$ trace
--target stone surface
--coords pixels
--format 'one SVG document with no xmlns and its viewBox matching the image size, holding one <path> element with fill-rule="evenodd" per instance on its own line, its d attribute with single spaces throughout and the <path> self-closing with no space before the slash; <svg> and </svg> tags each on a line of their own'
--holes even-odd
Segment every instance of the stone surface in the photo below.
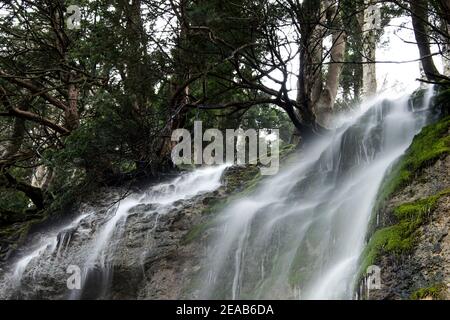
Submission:
<svg viewBox="0 0 450 320">
<path fill-rule="evenodd" d="M 435 208 L 418 231 L 418 239 L 412 252 L 399 255 L 383 252 L 376 263 L 381 269 L 381 277 L 382 289 L 370 291 L 370 299 L 410 299 L 412 294 L 420 289 L 432 287 L 438 285 L 443 288 L 440 292 L 440 299 L 450 299 L 450 194 L 441 196 Z M 398 192 L 386 203 L 386 207 L 380 215 L 380 223 L 378 227 L 389 226 L 392 222 L 392 212 L 394 208 L 401 204 L 415 201 L 422 198 L 434 195 L 443 190 L 450 188 L 450 155 L 440 159 L 422 171 L 420 175 L 414 179 L 412 183 Z"/>
<path fill-rule="evenodd" d="M 130 209 L 125 222 L 116 232 L 123 232 L 121 236 L 111 238 L 115 243 L 108 245 L 109 250 L 114 250 L 114 254 L 107 252 L 113 258 L 105 273 L 95 269 L 90 273 L 90 277 L 84 284 L 85 289 L 81 298 L 141 299 L 173 299 L 187 297 L 186 289 L 199 267 L 198 265 L 204 251 L 204 238 L 208 232 L 194 232 L 186 241 L 186 236 L 211 219 L 214 214 L 214 206 L 235 193 L 242 191 L 246 184 L 258 175 L 259 171 L 257 167 L 237 167 L 229 167 L 223 176 L 223 185 L 215 191 L 198 195 L 191 199 L 174 202 L 167 211 L 160 215 L 158 205 L 152 204 L 139 204 Z M 106 199 L 102 202 L 90 201 L 80 206 L 80 212 L 95 211 L 74 228 L 69 228 L 56 237 L 56 249 L 28 266 L 23 276 L 20 287 L 16 288 L 12 280 L 7 277 L 11 270 L 0 270 L 0 298 L 39 299 L 55 299 L 80 298 L 78 295 L 71 296 L 67 289 L 66 283 L 68 276 L 66 268 L 70 265 L 78 265 L 80 261 L 86 261 L 94 248 L 87 248 L 91 236 L 110 219 L 108 209 L 121 194 L 120 190 L 110 190 L 96 194 L 96 199 Z M 34 239 L 40 239 L 45 233 L 35 232 L 29 236 L 26 243 L 33 243 Z M 101 291 L 103 281 L 109 284 L 106 292 Z"/>
</svg>

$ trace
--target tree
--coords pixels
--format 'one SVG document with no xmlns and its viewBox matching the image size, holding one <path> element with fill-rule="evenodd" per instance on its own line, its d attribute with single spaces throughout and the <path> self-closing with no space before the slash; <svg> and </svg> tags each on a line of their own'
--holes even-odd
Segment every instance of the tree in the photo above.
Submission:
<svg viewBox="0 0 450 320">
<path fill-rule="evenodd" d="M 420 54 L 422 66 L 425 74 L 430 81 L 439 81 L 441 78 L 440 74 L 435 65 L 433 59 L 430 48 L 430 44 L 428 38 L 429 31 L 427 30 L 428 12 L 428 1 L 423 1 L 413 0 L 410 2 L 411 10 L 411 15 L 414 32 Z"/>
<path fill-rule="evenodd" d="M 447 21 L 449 11 L 445 11 L 448 6 L 448 0 L 436 1 L 422 1 L 410 0 L 408 1 L 392 1 L 396 6 L 410 15 L 413 26 L 413 30 L 420 55 L 420 59 L 422 67 L 428 82 L 435 83 L 448 83 L 450 80 L 447 76 L 440 74 L 435 65 L 433 59 L 434 56 L 441 55 L 446 61 L 448 57 L 444 49 L 450 41 L 449 33 L 440 26 L 443 20 Z M 439 52 L 431 53 L 430 43 L 436 44 L 439 48 Z"/>
<path fill-rule="evenodd" d="M 362 62 L 370 62 L 363 64 L 363 93 L 364 97 L 369 97 L 375 95 L 377 91 L 376 68 L 376 64 L 371 62 L 376 62 L 376 57 L 377 31 L 380 27 L 381 15 L 380 10 L 375 1 L 370 0 L 366 1 L 363 16 L 363 26 L 362 30 L 363 36 L 363 52 L 364 54 Z"/>
<path fill-rule="evenodd" d="M 208 0 L 187 0 L 77 1 L 82 17 L 79 29 L 69 29 L 66 23 L 68 2 L 14 0 L 0 3 L 1 10 L 7 13 L 0 23 L 1 50 L 0 55 L 0 187 L 16 205 L 0 209 L 9 212 L 20 206 L 24 210 L 32 209 L 36 212 L 48 209 L 48 203 L 56 203 L 72 190 L 103 184 L 122 183 L 141 176 L 155 178 L 173 168 L 170 157 L 172 147 L 171 132 L 180 127 L 191 129 L 194 121 L 200 118 L 209 125 L 224 129 L 250 126 L 282 128 L 286 140 L 289 119 L 298 137 L 304 140 L 326 132 L 332 114 L 376 90 L 376 44 L 387 20 L 400 12 L 410 14 L 428 82 L 441 83 L 449 80 L 445 72 L 439 75 L 431 57 L 439 54 L 449 62 L 448 1 L 385 1 L 315 0 L 236 0 L 232 1 Z M 381 7 L 381 27 L 377 28 L 378 8 Z M 430 44 L 438 45 L 439 52 L 431 52 Z"/>
<path fill-rule="evenodd" d="M 44 196 L 39 188 L 29 184 L 31 172 L 25 175 L 27 181 L 20 181 L 14 174 L 24 176 L 25 169 L 13 168 L 19 165 L 34 169 L 40 165 L 39 160 L 45 151 L 52 148 L 61 148 L 65 137 L 78 128 L 80 121 L 81 97 L 96 81 L 70 53 L 73 44 L 72 39 L 75 33 L 66 32 L 64 16 L 65 8 L 61 2 L 45 1 L 36 2 L 28 1 L 10 1 L 2 5 L 2 10 L 8 10 L 8 15 L 0 22 L 0 35 L 2 44 L 0 59 L 0 96 L 1 106 L 0 117 L 7 121 L 2 122 L 6 127 L 3 133 L 10 136 L 1 154 L 0 167 L 0 187 L 8 189 L 15 189 L 25 193 L 37 208 L 44 207 Z"/>
</svg>

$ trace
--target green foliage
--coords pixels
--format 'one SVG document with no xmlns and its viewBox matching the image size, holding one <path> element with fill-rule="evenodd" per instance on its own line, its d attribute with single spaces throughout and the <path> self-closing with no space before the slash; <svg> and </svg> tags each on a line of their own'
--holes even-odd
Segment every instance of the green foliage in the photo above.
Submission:
<svg viewBox="0 0 450 320">
<path fill-rule="evenodd" d="M 216 221 L 212 218 L 231 203 L 245 196 L 247 196 L 254 192 L 262 178 L 258 167 L 250 165 L 242 168 L 238 168 L 236 171 L 225 174 L 226 198 L 215 198 L 213 202 L 208 202 L 202 210 L 202 215 L 210 215 L 205 222 L 196 225 L 183 237 L 183 243 L 187 244 L 197 239 L 202 235 L 204 231 L 216 225 Z"/>
<path fill-rule="evenodd" d="M 1 196 L 0 197 L 0 216 L 2 216 L 0 220 L 3 220 L 3 212 L 7 212 L 20 213 L 25 211 L 28 207 L 29 203 L 29 199 L 21 192 L 13 190 L 5 189 L 0 189 Z"/>
<path fill-rule="evenodd" d="M 411 251 L 413 249 L 417 239 L 419 227 L 423 224 L 430 213 L 435 210 L 438 200 L 443 196 L 450 195 L 450 188 L 438 193 L 438 194 L 409 203 L 402 204 L 394 209 L 393 213 L 397 223 L 391 226 L 386 227 L 376 231 L 372 236 L 362 255 L 364 258 L 362 265 L 361 270 L 366 270 L 368 266 L 375 264 L 381 252 L 392 253 L 398 255 Z"/>
<path fill-rule="evenodd" d="M 0 187 L 0 223 L 1 221 L 5 222 L 18 220 L 23 218 L 28 210 L 32 207 L 31 201 L 23 192 L 8 188 Z M 27 168 L 20 168 L 10 168 L 9 173 L 18 179 L 30 179 L 31 170 Z M 0 175 L 0 185 L 4 177 Z"/>
<path fill-rule="evenodd" d="M 446 117 L 438 122 L 423 128 L 421 132 L 417 135 L 403 157 L 395 164 L 390 173 L 388 178 L 384 180 L 380 189 L 381 193 L 378 197 L 378 204 L 381 203 L 400 188 L 408 184 L 416 175 L 424 167 L 435 161 L 443 155 L 450 153 L 450 117 Z M 379 209 L 377 205 L 375 209 Z"/>
<path fill-rule="evenodd" d="M 439 107 L 443 115 L 450 115 L 450 87 L 448 84 L 447 86 L 443 86 L 439 87 L 439 91 L 434 100 L 434 104 Z"/>
<path fill-rule="evenodd" d="M 361 63 L 362 59 L 361 53 L 363 50 L 363 34 L 361 28 L 360 22 L 357 15 L 344 13 L 359 11 L 364 5 L 364 1 L 343 0 L 341 5 L 344 15 L 343 22 L 348 35 L 345 52 L 344 61 L 350 61 L 355 63 L 344 64 L 342 70 L 340 81 L 340 85 L 342 89 L 342 97 L 339 97 L 336 102 L 336 108 L 345 110 L 359 100 L 360 92 L 362 88 L 363 72 L 363 68 Z"/>
<path fill-rule="evenodd" d="M 450 117 L 445 117 L 436 123 L 426 126 L 413 140 L 411 145 L 402 157 L 393 167 L 391 171 L 382 183 L 373 211 L 373 219 L 375 219 L 377 211 L 379 212 L 387 199 L 400 189 L 412 181 L 423 168 L 431 164 L 442 156 L 450 153 Z M 362 255 L 362 261 L 360 269 L 360 276 L 365 271 L 367 267 L 375 263 L 381 252 L 389 252 L 398 255 L 409 251 L 414 248 L 415 242 L 417 235 L 418 229 L 424 222 L 429 212 L 433 211 L 439 198 L 445 195 L 448 195 L 450 190 L 444 190 L 435 195 L 410 203 L 406 203 L 399 206 L 393 210 L 393 217 L 396 222 L 392 225 L 375 231 L 371 237 Z M 416 101 L 422 97 L 423 93 L 416 93 Z"/>
<path fill-rule="evenodd" d="M 249 109 L 243 116 L 240 121 L 241 126 L 245 129 L 253 128 L 254 129 L 278 129 L 279 131 L 280 137 L 284 142 L 288 142 L 294 129 L 294 127 L 292 123 L 285 112 L 276 107 L 264 105 L 263 106 L 259 106 Z"/>
<path fill-rule="evenodd" d="M 420 300 L 430 298 L 434 300 L 438 300 L 443 298 L 443 292 L 446 288 L 445 284 L 439 283 L 425 288 L 421 288 L 415 291 L 410 295 L 410 299 L 413 300 Z"/>
<path fill-rule="evenodd" d="M 214 226 L 214 224 L 212 221 L 208 221 L 203 223 L 197 224 L 189 230 L 189 231 L 183 238 L 181 242 L 183 244 L 188 244 L 197 239 L 208 229 Z"/>
</svg>

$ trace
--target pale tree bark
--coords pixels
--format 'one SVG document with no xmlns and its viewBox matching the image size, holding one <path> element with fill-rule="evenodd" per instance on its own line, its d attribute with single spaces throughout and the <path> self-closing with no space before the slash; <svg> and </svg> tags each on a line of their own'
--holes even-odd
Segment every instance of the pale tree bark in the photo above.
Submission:
<svg viewBox="0 0 450 320">
<path fill-rule="evenodd" d="M 377 90 L 376 67 L 375 60 L 376 62 L 376 37 L 377 31 L 380 27 L 379 23 L 380 19 L 380 9 L 377 5 L 374 0 L 366 0 L 364 6 L 364 14 L 362 30 L 363 34 L 363 55 L 362 59 L 363 65 L 363 83 L 362 98 L 365 99 L 370 97 L 376 94 Z"/>
<path fill-rule="evenodd" d="M 311 114 L 311 119 L 302 119 L 305 120 L 312 120 L 318 126 L 323 128 L 328 126 L 330 118 L 334 110 L 333 109 L 338 89 L 346 45 L 346 34 L 342 27 L 341 14 L 338 0 L 327 0 L 323 1 L 311 0 L 305 0 L 302 4 L 297 17 L 301 36 L 299 61 L 300 59 L 300 64 L 297 87 L 297 94 L 296 103 Z M 291 139 L 291 143 L 298 144 L 302 134 L 296 128 Z M 324 52 L 323 42 L 325 38 L 331 34 L 331 46 L 328 52 Z M 326 71 L 324 67 L 324 60 L 328 56 L 330 60 Z M 298 118 L 304 118 L 299 115 Z"/>
<path fill-rule="evenodd" d="M 331 26 L 331 46 L 329 54 L 330 58 L 330 62 L 325 77 L 325 81 L 323 84 L 321 74 L 318 80 L 320 81 L 319 92 L 313 92 L 313 106 L 317 119 L 318 123 L 326 127 L 330 125 L 331 116 L 333 112 L 341 75 L 343 64 L 341 63 L 344 59 L 347 34 L 342 28 L 342 23 L 339 10 L 339 2 L 331 0 L 327 1 L 324 1 L 325 11 L 329 26 Z"/>
<path fill-rule="evenodd" d="M 31 180 L 31 186 L 44 190 L 48 189 L 49 186 L 53 178 L 53 174 L 54 172 L 52 168 L 42 165 L 40 165 L 33 169 L 33 172 Z"/>
<path fill-rule="evenodd" d="M 77 81 L 77 73 L 70 70 L 60 70 L 60 76 L 67 88 L 67 101 L 64 105 L 64 126 L 69 132 L 75 130 L 79 125 L 80 119 L 78 109 L 79 88 L 76 83 Z M 55 34 L 55 47 L 64 62 L 65 65 L 69 65 L 69 49 L 71 42 L 64 30 L 65 21 L 61 6 L 50 9 L 50 14 L 52 27 Z"/>
<path fill-rule="evenodd" d="M 450 27 L 450 23 L 447 23 L 443 18 L 442 23 L 442 30 L 449 36 L 445 38 L 443 36 L 442 39 L 443 43 L 442 50 L 442 56 L 443 74 L 446 76 L 450 76 Z"/>
<path fill-rule="evenodd" d="M 65 127 L 70 131 L 76 129 L 79 125 L 80 118 L 78 111 L 78 102 L 80 90 L 74 83 L 76 76 L 74 72 L 70 72 L 69 76 L 68 87 L 68 101 L 66 110 L 64 111 Z"/>
</svg>

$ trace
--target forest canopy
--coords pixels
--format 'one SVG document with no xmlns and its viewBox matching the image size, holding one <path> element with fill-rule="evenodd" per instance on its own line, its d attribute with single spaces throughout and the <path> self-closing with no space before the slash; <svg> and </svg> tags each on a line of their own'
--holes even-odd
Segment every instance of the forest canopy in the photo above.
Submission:
<svg viewBox="0 0 450 320">
<path fill-rule="evenodd" d="M 231 0 L 123 0 L 113 1 L 11 0 L 0 3 L 0 221 L 13 221 L 69 205 L 86 191 L 101 185 L 133 180 L 143 176 L 155 177 L 172 169 L 170 153 L 174 143 L 169 139 L 173 130 L 180 128 L 192 129 L 195 120 L 202 120 L 205 126 L 217 128 L 277 128 L 285 142 L 296 143 L 326 132 L 332 115 L 377 93 L 376 65 L 385 62 L 377 60 L 376 51 L 385 27 L 397 16 L 411 21 L 423 73 L 422 82 L 445 86 L 449 85 L 450 53 L 449 35 L 450 21 L 450 0 L 377 1 L 373 0 Z M 439 71 L 435 64 L 436 59 L 442 59 L 443 71 Z"/>
</svg>

